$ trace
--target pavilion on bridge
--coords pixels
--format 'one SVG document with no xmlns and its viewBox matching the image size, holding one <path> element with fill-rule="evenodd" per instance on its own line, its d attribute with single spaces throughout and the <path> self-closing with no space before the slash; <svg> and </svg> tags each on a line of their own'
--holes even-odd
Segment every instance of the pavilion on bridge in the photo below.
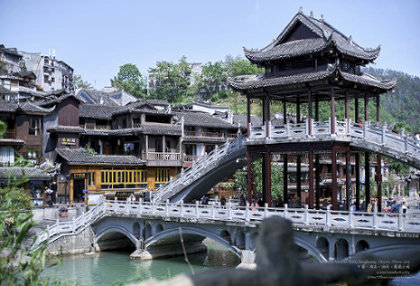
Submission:
<svg viewBox="0 0 420 286">
<path fill-rule="evenodd" d="M 338 128 L 348 128 L 350 122 L 357 123 L 369 121 L 368 106 L 369 99 L 376 101 L 376 120 L 380 122 L 380 94 L 390 90 L 395 86 L 397 80 L 382 80 L 362 72 L 361 67 L 373 62 L 379 56 L 380 48 L 368 49 L 361 47 L 322 19 L 315 19 L 312 14 L 308 16 L 299 11 L 276 39 L 262 50 L 252 50 L 244 49 L 245 55 L 251 62 L 265 69 L 265 73 L 261 75 L 239 76 L 230 79 L 230 84 L 233 89 L 242 93 L 247 98 L 248 128 L 247 154 L 248 160 L 248 194 L 250 198 L 253 187 L 251 160 L 253 156 L 262 156 L 263 182 L 263 200 L 271 206 L 271 164 L 274 158 L 279 158 L 283 162 L 284 184 L 283 198 L 286 203 L 289 197 L 287 184 L 288 178 L 288 158 L 293 157 L 296 163 L 296 196 L 299 204 L 306 202 L 310 208 L 320 208 L 320 156 L 331 155 L 331 182 L 330 189 L 333 209 L 338 209 L 339 203 L 356 201 L 356 209 L 360 209 L 360 155 L 364 153 L 365 158 L 366 182 L 364 190 L 367 205 L 370 199 L 369 171 L 370 153 L 353 147 L 350 140 L 337 140 L 336 135 Z M 270 106 L 272 111 L 274 106 L 282 108 L 286 120 L 287 108 L 295 108 L 297 119 L 296 129 L 302 128 L 307 136 L 297 138 L 277 136 L 273 139 L 272 135 L 279 126 L 271 119 Z M 302 155 L 308 158 L 309 170 L 308 193 L 306 199 L 302 197 L 301 173 Z M 263 126 L 250 126 L 251 102 L 262 103 Z M 337 156 L 345 157 L 345 184 L 340 190 L 337 181 Z M 378 210 L 381 210 L 381 175 L 379 167 L 375 177 L 378 187 Z M 336 117 L 336 107 L 340 103 L 344 103 L 345 117 L 340 122 Z M 320 114 L 320 105 L 329 101 L 330 114 Z M 311 135 L 326 131 L 327 137 L 313 139 Z M 351 182 L 352 167 L 356 177 L 354 187 Z M 381 155 L 376 155 L 377 165 L 381 166 Z M 328 122 L 321 122 L 321 117 L 329 116 Z M 301 110 L 307 110 L 305 123 Z M 350 104 L 354 105 L 354 114 L 350 114 Z M 360 116 L 359 109 L 364 110 L 364 116 Z M 280 153 L 282 156 L 272 156 L 272 153 Z M 359 100 L 365 103 L 359 108 Z M 345 203 L 347 210 L 350 204 Z"/>
</svg>

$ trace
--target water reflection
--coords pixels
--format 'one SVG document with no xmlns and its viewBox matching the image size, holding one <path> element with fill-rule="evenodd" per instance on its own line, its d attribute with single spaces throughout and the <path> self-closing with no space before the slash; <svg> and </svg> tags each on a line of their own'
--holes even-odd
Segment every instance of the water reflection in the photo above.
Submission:
<svg viewBox="0 0 420 286">
<path fill-rule="evenodd" d="M 113 251 L 111 252 L 103 252 L 89 256 L 83 255 L 63 257 L 60 265 L 52 265 L 54 260 L 50 261 L 50 265 L 44 271 L 44 275 L 61 280 L 77 281 L 81 285 L 112 285 L 116 282 L 127 283 L 125 282 L 140 281 L 150 278 L 161 279 L 166 279 L 181 273 L 191 273 L 190 266 L 184 261 L 184 257 L 176 257 L 172 258 L 158 259 L 151 261 L 130 261 L 129 258 L 130 251 Z M 209 247 L 207 253 L 194 254 L 188 256 L 190 262 L 195 273 L 204 271 L 210 268 L 236 266 L 241 261 L 235 255 L 215 242 L 210 240 L 205 240 L 205 244 Z"/>
</svg>

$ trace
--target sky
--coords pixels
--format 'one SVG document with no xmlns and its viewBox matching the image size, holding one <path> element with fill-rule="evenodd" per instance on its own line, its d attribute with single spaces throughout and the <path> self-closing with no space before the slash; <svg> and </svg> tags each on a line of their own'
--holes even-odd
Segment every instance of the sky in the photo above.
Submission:
<svg viewBox="0 0 420 286">
<path fill-rule="evenodd" d="M 55 49 L 56 58 L 65 62 L 74 68 L 74 73 L 79 74 L 98 89 L 111 85 L 110 81 L 118 72 L 120 66 L 127 63 L 135 64 L 143 74 L 158 61 L 164 60 L 176 62 L 183 56 L 187 56 L 187 61 L 204 63 L 212 61 L 224 60 L 226 55 L 238 56 L 243 54 L 243 48 L 263 48 L 277 37 L 301 7 L 308 16 L 311 10 L 318 19 L 323 14 L 325 20 L 360 45 L 367 48 L 375 48 L 381 44 L 381 52 L 374 67 L 401 71 L 420 77 L 420 0 L 378 0 L 326 1 L 246 0 L 157 0 L 149 1 L 119 0 L 115 1 L 93 0 L 52 1 L 48 0 L 0 0 L 0 44 L 28 52 L 38 52 L 48 55 L 50 49 Z"/>
</svg>

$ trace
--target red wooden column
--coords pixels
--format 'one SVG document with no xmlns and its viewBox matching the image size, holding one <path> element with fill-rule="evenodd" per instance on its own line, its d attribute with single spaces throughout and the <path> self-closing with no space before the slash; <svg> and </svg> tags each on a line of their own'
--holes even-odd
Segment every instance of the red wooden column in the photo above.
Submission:
<svg viewBox="0 0 420 286">
<path fill-rule="evenodd" d="M 368 121 L 369 121 L 368 106 L 369 99 L 367 93 L 365 93 L 364 96 L 364 106 L 365 118 L 365 122 Z"/>
<path fill-rule="evenodd" d="M 283 154 L 284 158 L 283 159 L 283 200 L 286 205 L 288 202 L 288 159 L 287 154 Z"/>
<path fill-rule="evenodd" d="M 315 203 L 316 209 L 319 209 L 320 207 L 320 166 L 319 162 L 320 160 L 320 156 L 321 155 L 317 154 L 315 156 Z M 319 103 L 318 98 L 315 98 L 315 121 L 318 122 L 319 120 Z"/>
<path fill-rule="evenodd" d="M 334 145 L 332 148 L 332 200 L 333 210 L 338 210 L 337 197 L 337 166 L 336 149 Z"/>
<path fill-rule="evenodd" d="M 309 88 L 308 95 L 308 135 L 312 135 L 312 94 L 310 89 Z"/>
<path fill-rule="evenodd" d="M 295 99 L 297 100 L 296 103 L 296 123 L 300 123 L 301 121 L 300 106 L 300 100 L 299 98 Z"/>
<path fill-rule="evenodd" d="M 368 152 L 365 152 L 365 198 L 366 196 L 365 203 L 365 207 L 367 211 L 367 207 L 370 202 L 370 161 L 369 163 L 370 157 Z"/>
<path fill-rule="evenodd" d="M 346 90 L 345 99 L 345 117 L 347 121 L 349 118 L 349 99 L 348 90 Z"/>
<path fill-rule="evenodd" d="M 264 114 L 265 120 L 266 132 L 266 136 L 268 139 L 270 132 L 270 100 L 268 95 L 265 95 L 264 100 L 264 108 L 265 116 Z"/>
<path fill-rule="evenodd" d="M 356 183 L 355 198 L 355 202 L 356 210 L 360 210 L 360 155 L 357 151 L 357 153 L 355 153 L 355 175 Z M 356 96 L 354 101 L 355 105 L 355 120 L 358 124 L 360 122 L 359 113 L 359 102 L 356 94 Z"/>
<path fill-rule="evenodd" d="M 334 90 L 335 89 L 331 88 L 331 134 L 335 134 L 335 102 Z"/>
<path fill-rule="evenodd" d="M 297 201 L 300 207 L 302 205 L 301 184 L 301 155 L 298 154 L 296 157 L 296 161 L 297 163 L 296 168 L 297 166 L 296 173 L 296 180 L 297 198 L 298 198 Z"/>
<path fill-rule="evenodd" d="M 311 149 L 309 152 L 309 208 L 312 209 L 314 208 L 314 170 L 313 158 L 314 160 L 313 152 Z"/>
<path fill-rule="evenodd" d="M 346 154 L 346 210 L 349 211 L 351 206 L 352 191 L 351 184 L 351 155 L 350 151 L 347 151 Z"/>
<path fill-rule="evenodd" d="M 266 202 L 270 208 L 271 206 L 271 201 L 272 203 L 271 194 L 271 158 L 270 153 L 269 151 L 265 151 L 263 157 L 262 169 L 263 179 L 263 198 L 265 204 Z"/>
<path fill-rule="evenodd" d="M 381 213 L 382 207 L 381 208 L 382 203 L 382 175 L 381 171 L 382 157 L 379 153 L 377 156 L 377 160 L 376 179 L 375 177 L 377 184 L 377 211 Z M 378 124 L 380 121 L 380 97 L 381 96 L 377 95 L 376 100 L 376 110 L 377 112 L 376 117 Z"/>
<path fill-rule="evenodd" d="M 247 152 L 247 177 L 248 195 L 248 202 L 251 204 L 252 195 L 254 187 L 253 182 L 254 182 L 253 178 L 252 167 L 252 156 L 250 152 L 248 150 Z"/>
<path fill-rule="evenodd" d="M 247 94 L 247 137 L 250 138 L 251 130 L 250 131 L 251 127 L 251 113 L 250 102 L 250 98 Z"/>
<path fill-rule="evenodd" d="M 287 117 L 286 119 L 287 115 L 287 105 L 285 100 L 283 100 L 283 123 L 286 124 L 287 122 Z"/>
</svg>

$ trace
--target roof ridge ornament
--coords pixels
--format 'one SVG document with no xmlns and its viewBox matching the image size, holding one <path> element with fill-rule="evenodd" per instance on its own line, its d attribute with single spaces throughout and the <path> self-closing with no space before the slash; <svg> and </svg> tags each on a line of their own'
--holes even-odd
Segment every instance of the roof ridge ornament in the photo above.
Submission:
<svg viewBox="0 0 420 286">
<path fill-rule="evenodd" d="M 320 21 L 323 22 L 324 22 L 324 16 L 325 15 L 321 14 Z"/>
<path fill-rule="evenodd" d="M 300 5 L 298 13 L 303 13 L 303 7 L 301 6 Z"/>
<path fill-rule="evenodd" d="M 314 16 L 312 9 L 310 12 L 310 17 L 313 18 Z"/>
</svg>

